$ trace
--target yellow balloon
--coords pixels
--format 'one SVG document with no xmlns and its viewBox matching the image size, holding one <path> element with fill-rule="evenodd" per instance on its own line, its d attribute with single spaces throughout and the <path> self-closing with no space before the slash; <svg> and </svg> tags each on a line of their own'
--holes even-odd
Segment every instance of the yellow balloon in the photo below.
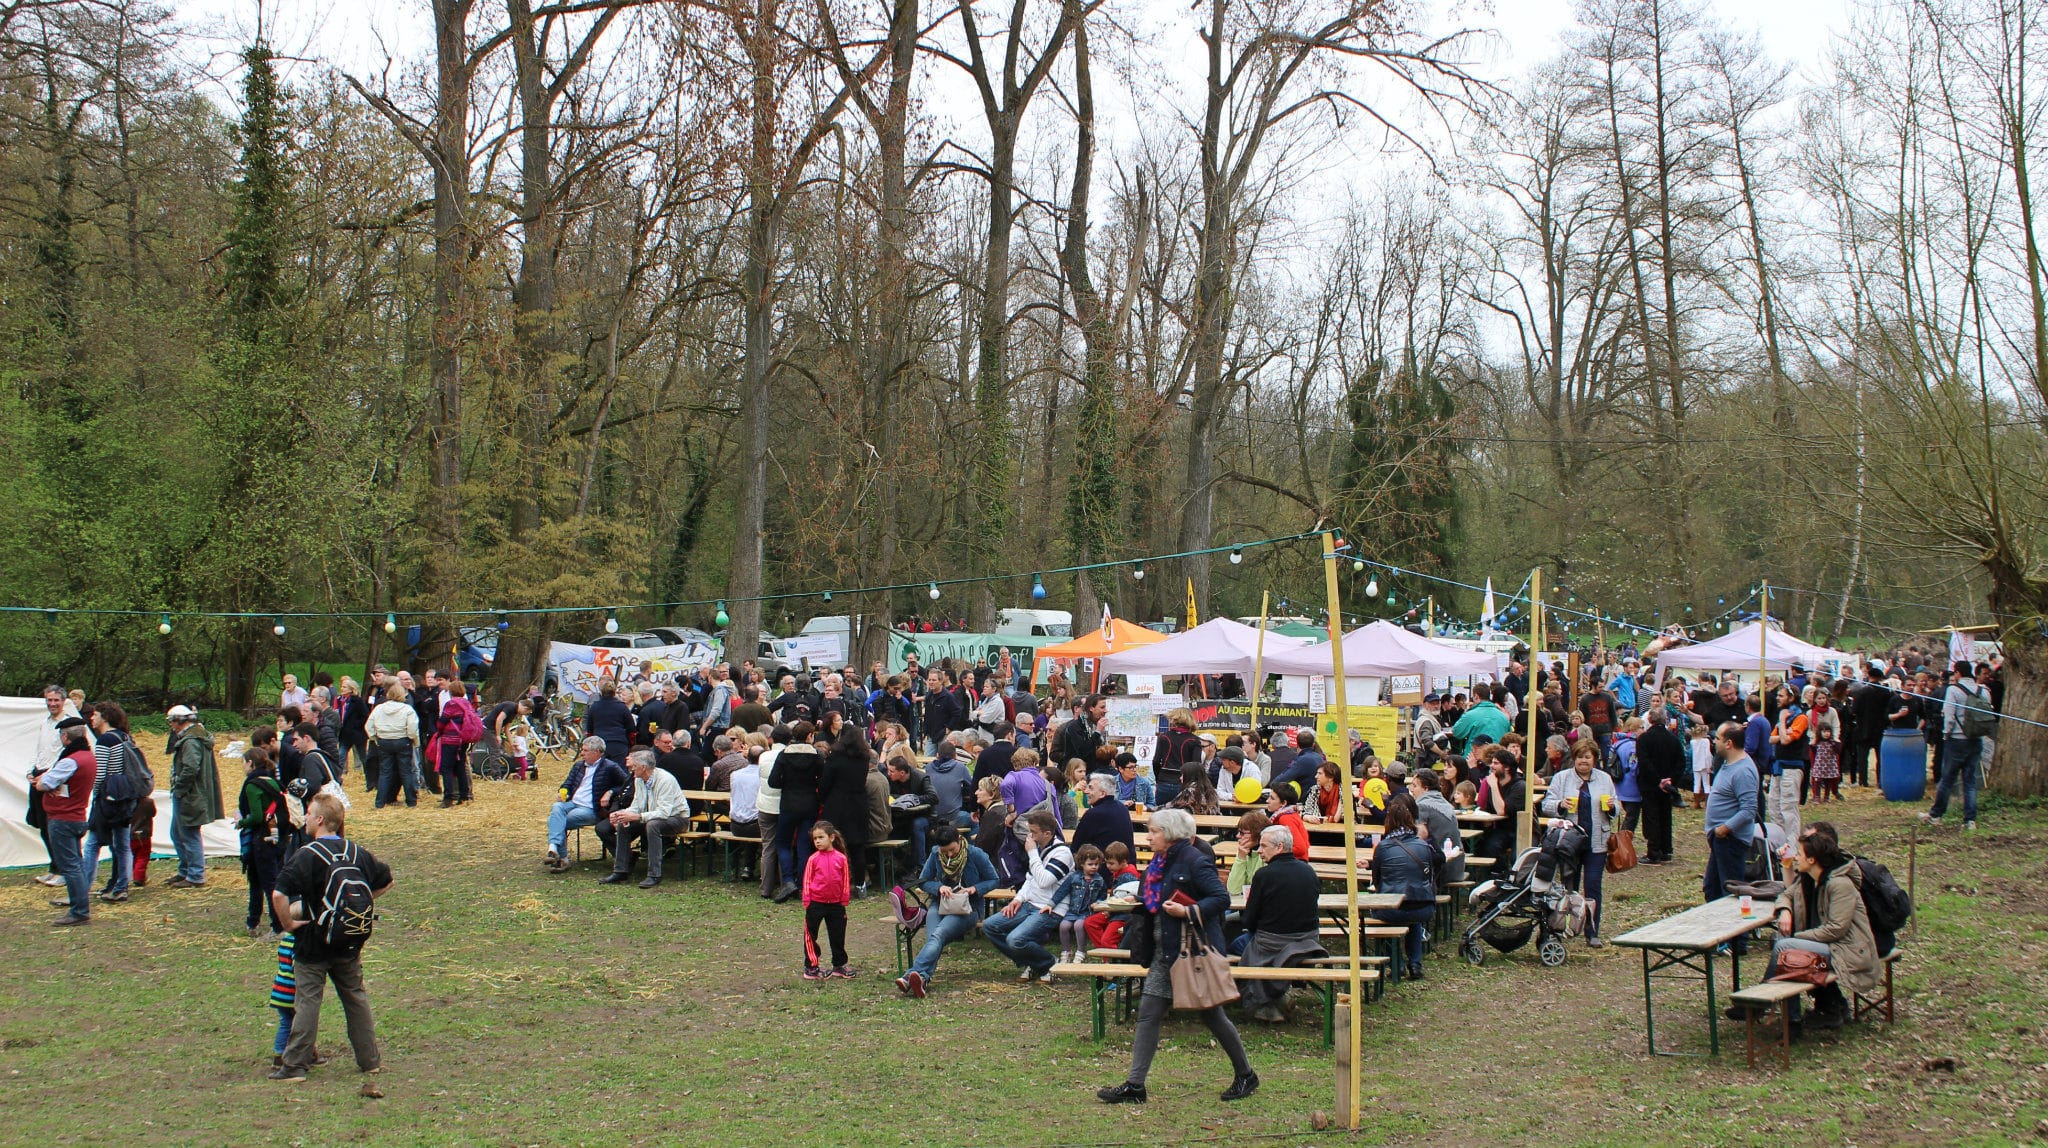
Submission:
<svg viewBox="0 0 2048 1148">
<path fill-rule="evenodd" d="M 1237 782 L 1234 789 L 1234 797 L 1238 802 L 1250 804 L 1258 802 L 1262 792 L 1263 788 L 1260 782 L 1250 777 L 1241 777 Z"/>
</svg>

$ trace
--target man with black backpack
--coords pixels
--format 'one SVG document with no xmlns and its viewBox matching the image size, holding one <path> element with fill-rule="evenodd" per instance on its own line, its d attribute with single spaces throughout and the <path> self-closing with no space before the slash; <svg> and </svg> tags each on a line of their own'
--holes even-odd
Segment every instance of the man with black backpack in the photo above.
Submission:
<svg viewBox="0 0 2048 1148">
<path fill-rule="evenodd" d="M 1933 824 L 1941 822 L 1955 788 L 1961 784 L 1965 830 L 1975 830 L 1981 758 L 1987 741 L 1996 736 L 1998 717 L 1987 689 L 1973 676 L 1970 662 L 1957 662 L 1954 667 L 1955 681 L 1947 688 L 1940 711 L 1944 742 L 1940 760 L 1939 782 L 1931 809 L 1922 815 L 1922 822 Z M 1988 664 L 1979 670 L 1988 678 Z"/>
<path fill-rule="evenodd" d="M 290 1082 L 305 1081 L 316 1048 L 320 1010 L 326 983 L 331 977 L 342 1004 L 358 1069 L 369 1074 L 382 1066 L 360 961 L 362 946 L 369 939 L 375 917 L 374 902 L 392 887 L 392 871 L 365 849 L 344 837 L 345 815 L 341 802 L 330 794 L 315 794 L 306 802 L 305 829 L 310 841 L 287 861 L 272 893 L 273 909 L 295 935 L 295 1010 L 292 1031 L 280 1065 L 269 1073 L 271 1081 Z M 374 1084 L 364 1084 L 363 1096 L 382 1096 Z"/>
</svg>

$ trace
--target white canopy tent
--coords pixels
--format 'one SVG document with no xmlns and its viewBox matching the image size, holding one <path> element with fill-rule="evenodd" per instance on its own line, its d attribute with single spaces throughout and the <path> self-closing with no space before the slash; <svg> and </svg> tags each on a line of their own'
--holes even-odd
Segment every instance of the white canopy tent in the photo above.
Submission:
<svg viewBox="0 0 2048 1148">
<path fill-rule="evenodd" d="M 27 774 L 33 763 L 48 710 L 41 698 L 0 697 L 0 868 L 47 865 L 48 856 L 37 831 L 26 824 L 29 792 Z M 239 838 L 232 821 L 224 819 L 202 827 L 203 848 L 207 856 L 233 856 L 239 853 Z M 154 794 L 158 812 L 153 825 L 152 855 L 167 855 L 173 852 L 170 837 L 170 799 L 167 790 L 160 788 Z M 167 780 L 167 765 L 158 754 L 150 761 L 159 781 Z"/>
<path fill-rule="evenodd" d="M 1853 662 L 1854 655 L 1804 641 L 1777 629 L 1763 629 L 1761 623 L 1750 623 L 1713 640 L 1662 652 L 1656 657 L 1657 678 L 1660 683 L 1668 669 L 1788 671 L 1794 664 L 1814 668 L 1827 661 Z"/>
<path fill-rule="evenodd" d="M 1259 646 L 1260 630 L 1227 618 L 1215 618 L 1158 643 L 1105 656 L 1099 661 L 1105 673 L 1178 676 L 1234 674 L 1250 678 Z M 1302 647 L 1305 640 L 1267 631 L 1264 635 L 1264 656 L 1268 665 L 1278 653 Z"/>
<path fill-rule="evenodd" d="M 1344 635 L 1344 661 L 1346 678 L 1392 677 L 1399 675 L 1421 675 L 1427 680 L 1497 672 L 1494 654 L 1440 643 L 1411 632 L 1393 622 L 1378 620 Z M 1267 655 L 1264 670 L 1279 674 L 1330 674 L 1333 668 L 1327 642 Z"/>
</svg>

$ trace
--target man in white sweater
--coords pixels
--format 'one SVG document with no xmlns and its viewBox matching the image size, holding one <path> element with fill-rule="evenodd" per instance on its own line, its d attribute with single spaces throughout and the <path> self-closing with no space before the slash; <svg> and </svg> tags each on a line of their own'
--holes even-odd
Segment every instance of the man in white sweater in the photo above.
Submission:
<svg viewBox="0 0 2048 1148">
<path fill-rule="evenodd" d="M 657 768 L 654 753 L 643 748 L 628 754 L 627 767 L 635 782 L 633 799 L 626 808 L 613 811 L 598 833 L 610 843 L 615 857 L 615 871 L 600 880 L 601 884 L 621 884 L 629 881 L 634 859 L 633 841 L 645 837 L 647 847 L 647 877 L 638 884 L 643 890 L 660 884 L 662 862 L 667 840 L 683 832 L 691 811 L 673 774 Z"/>
</svg>

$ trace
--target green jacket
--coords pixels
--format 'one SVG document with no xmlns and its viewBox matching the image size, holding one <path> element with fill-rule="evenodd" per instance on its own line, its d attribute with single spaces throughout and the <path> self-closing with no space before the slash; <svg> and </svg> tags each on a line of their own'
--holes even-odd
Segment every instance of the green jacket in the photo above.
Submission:
<svg viewBox="0 0 2048 1148">
<path fill-rule="evenodd" d="M 212 734 L 196 722 L 171 734 L 165 751 L 172 757 L 169 786 L 174 803 L 176 823 L 180 828 L 192 829 L 220 819 L 224 816 L 224 803 L 215 763 Z"/>
</svg>

